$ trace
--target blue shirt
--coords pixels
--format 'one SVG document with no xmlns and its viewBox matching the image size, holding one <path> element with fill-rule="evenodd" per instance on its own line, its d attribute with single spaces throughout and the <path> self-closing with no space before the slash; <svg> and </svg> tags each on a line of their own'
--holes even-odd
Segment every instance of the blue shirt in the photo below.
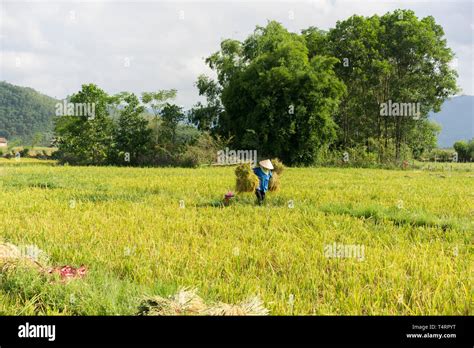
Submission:
<svg viewBox="0 0 474 348">
<path fill-rule="evenodd" d="M 260 184 L 258 188 L 261 191 L 265 192 L 268 190 L 268 186 L 271 176 L 272 178 L 272 173 L 270 170 L 267 175 L 262 169 L 261 167 L 257 167 L 253 169 L 254 173 L 256 174 L 259 179 Z"/>
</svg>

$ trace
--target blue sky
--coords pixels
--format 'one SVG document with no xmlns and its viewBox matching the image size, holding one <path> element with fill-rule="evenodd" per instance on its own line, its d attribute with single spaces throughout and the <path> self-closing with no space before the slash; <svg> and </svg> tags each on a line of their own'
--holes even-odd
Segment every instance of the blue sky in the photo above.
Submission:
<svg viewBox="0 0 474 348">
<path fill-rule="evenodd" d="M 125 90 L 137 92 L 174 88 L 178 90 L 177 103 L 190 108 L 199 98 L 194 83 L 201 72 L 212 76 L 203 59 L 219 49 L 220 41 L 225 38 L 243 39 L 253 31 L 256 25 L 264 25 L 269 20 L 276 20 L 284 24 L 289 30 L 297 32 L 310 26 L 326 29 L 334 26 L 337 21 L 355 14 L 368 16 L 387 12 L 399 8 L 411 8 L 420 18 L 431 14 L 444 28 L 448 44 L 456 52 L 457 60 L 454 64 L 459 74 L 458 84 L 463 89 L 462 94 L 474 95 L 473 77 L 474 47 L 473 5 L 471 0 L 405 1 L 379 1 L 375 0 L 347 1 L 318 0 L 314 1 L 162 1 L 158 0 L 124 1 L 44 1 L 1 0 L 0 27 L 0 79 L 18 85 L 31 87 L 51 96 L 62 98 L 77 91 L 83 83 L 94 82 L 111 94 Z"/>
</svg>

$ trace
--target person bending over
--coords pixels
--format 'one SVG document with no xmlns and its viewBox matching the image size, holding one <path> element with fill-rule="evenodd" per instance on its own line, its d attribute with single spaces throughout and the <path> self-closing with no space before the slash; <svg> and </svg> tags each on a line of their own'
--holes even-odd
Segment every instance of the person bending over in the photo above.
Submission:
<svg viewBox="0 0 474 348">
<path fill-rule="evenodd" d="M 252 169 L 257 176 L 259 180 L 259 185 L 255 192 L 258 202 L 261 206 L 265 198 L 265 194 L 268 190 L 269 182 L 272 176 L 272 171 L 274 168 L 270 160 L 266 159 L 259 162 L 259 166 Z"/>
</svg>

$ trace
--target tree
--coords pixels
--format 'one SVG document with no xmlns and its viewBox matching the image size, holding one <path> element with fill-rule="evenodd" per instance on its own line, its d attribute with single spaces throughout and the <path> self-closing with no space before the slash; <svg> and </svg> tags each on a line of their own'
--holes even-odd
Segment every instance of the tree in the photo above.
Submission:
<svg viewBox="0 0 474 348">
<path fill-rule="evenodd" d="M 317 55 L 328 55 L 327 44 L 327 31 L 321 30 L 316 27 L 312 26 L 308 28 L 303 30 L 302 29 L 302 34 L 306 42 L 306 45 L 308 49 L 309 59 L 310 59 Z"/>
<path fill-rule="evenodd" d="M 474 139 L 471 139 L 468 143 L 468 161 L 471 161 L 471 163 L 474 159 Z"/>
<path fill-rule="evenodd" d="M 33 149 L 41 142 L 43 138 L 43 134 L 39 132 L 37 132 L 33 135 L 31 143 L 31 148 Z"/>
<path fill-rule="evenodd" d="M 107 156 L 110 152 L 113 138 L 113 123 L 107 112 L 110 98 L 104 91 L 93 84 L 83 85 L 81 91 L 71 96 L 69 102 L 74 103 L 89 103 L 94 105 L 94 113 L 93 117 L 74 115 L 60 116 L 55 119 L 55 133 L 59 154 L 64 161 L 77 164 L 88 164 L 99 165 L 107 162 Z"/>
<path fill-rule="evenodd" d="M 437 145 L 437 137 L 441 130 L 441 126 L 427 119 L 419 121 L 417 127 L 413 127 L 408 130 L 406 136 L 406 143 L 412 151 L 414 157 L 417 158 L 421 157 L 425 153 L 427 153 L 433 150 Z"/>
<path fill-rule="evenodd" d="M 174 99 L 176 96 L 177 92 L 174 88 L 169 90 L 160 90 L 156 92 L 146 92 L 142 93 L 142 101 L 146 106 L 150 107 L 154 115 L 154 123 L 155 141 L 158 142 L 158 138 L 159 118 L 161 112 L 163 108 L 166 104 L 167 100 Z"/>
<path fill-rule="evenodd" d="M 430 111 L 438 112 L 445 99 L 457 92 L 456 81 L 457 74 L 455 70 L 449 67 L 449 63 L 454 57 L 452 50 L 447 47 L 442 27 L 436 23 L 433 17 L 429 16 L 419 20 L 411 10 L 397 10 L 381 17 L 381 24 L 389 30 L 380 33 L 380 40 L 383 52 L 393 65 L 393 71 L 389 83 L 391 99 L 403 102 L 415 102 L 420 104 L 421 112 L 418 120 L 406 117 L 395 117 L 393 127 L 397 148 L 397 159 L 401 143 L 404 143 L 404 136 L 407 130 L 418 125 L 420 120 L 426 119 Z"/>
<path fill-rule="evenodd" d="M 466 162 L 470 161 L 471 156 L 469 144 L 465 141 L 458 141 L 454 143 L 453 147 L 456 152 L 458 157 L 458 161 L 462 162 Z"/>
<path fill-rule="evenodd" d="M 206 131 L 214 131 L 218 124 L 220 116 L 224 110 L 220 98 L 222 90 L 219 84 L 208 77 L 204 75 L 199 75 L 196 85 L 199 91 L 199 95 L 206 97 L 207 101 L 205 105 L 199 102 L 192 108 L 189 114 L 189 120 L 192 124 L 196 125 L 199 130 Z"/>
<path fill-rule="evenodd" d="M 329 30 L 325 41 L 319 40 L 321 50 L 327 54 L 336 57 L 339 61 L 335 66 L 336 75 L 347 85 L 347 93 L 342 100 L 339 111 L 335 116 L 335 120 L 339 127 L 338 132 L 339 145 L 344 148 L 355 146 L 359 144 L 364 145 L 369 138 L 376 138 L 380 142 L 382 135 L 379 131 L 381 127 L 379 115 L 379 103 L 385 100 L 386 88 L 384 88 L 385 78 L 390 70 L 389 65 L 380 54 L 378 48 L 379 44 L 378 35 L 380 31 L 380 19 L 376 16 L 366 18 L 354 15 L 346 20 L 337 22 L 336 27 Z M 307 40 L 311 42 L 313 35 L 306 34 Z M 314 50 L 319 48 L 313 43 Z"/>
<path fill-rule="evenodd" d="M 431 16 L 419 20 L 411 10 L 397 10 L 380 17 L 376 15 L 368 18 L 359 16 L 353 16 L 346 20 L 337 22 L 336 27 L 329 30 L 326 40 L 314 40 L 309 42 L 318 42 L 324 51 L 340 60 L 336 67 L 337 76 L 345 82 L 348 92 L 341 105 L 336 121 L 340 128 L 339 137 L 340 143 L 345 146 L 364 142 L 370 137 L 386 141 L 386 146 L 391 138 L 395 143 L 395 157 L 399 158 L 401 145 L 408 142 L 408 133 L 412 133 L 419 129 L 422 133 L 428 129 L 423 125 L 430 111 L 438 112 L 445 99 L 456 92 L 456 72 L 448 66 L 453 57 L 453 52 L 447 47 L 442 27 L 437 24 Z M 420 114 L 416 117 L 384 117 L 380 115 L 380 105 L 390 100 L 399 103 L 420 103 Z"/>
<path fill-rule="evenodd" d="M 148 126 L 148 121 L 142 115 L 144 111 L 144 106 L 140 105 L 139 99 L 132 93 L 121 96 L 126 105 L 120 112 L 117 124 L 114 131 L 114 137 L 113 158 L 115 164 L 125 164 L 136 165 L 145 164 L 152 147 L 151 130 Z"/>
<path fill-rule="evenodd" d="M 287 163 L 294 164 L 312 164 L 319 147 L 336 139 L 336 126 L 332 118 L 344 90 L 344 85 L 334 74 L 333 65 L 338 61 L 334 58 L 317 55 L 309 59 L 305 40 L 302 36 L 288 32 L 282 25 L 276 22 L 269 22 L 266 27 L 259 27 L 242 43 L 235 40 L 224 40 L 221 44 L 221 50 L 208 58 L 207 62 L 212 69 L 216 70 L 219 87 L 222 91 L 221 98 L 225 111 L 219 116 L 218 134 L 225 136 L 234 136 L 233 147 L 244 147 L 250 143 L 257 144 L 259 153 L 265 156 L 277 156 Z"/>
<path fill-rule="evenodd" d="M 178 106 L 178 105 L 166 103 L 161 112 L 162 123 L 161 128 L 161 133 L 164 138 L 163 140 L 171 142 L 172 146 L 176 144 L 176 134 L 177 128 L 179 123 L 185 119 L 185 115 L 183 111 L 182 107 Z"/>
</svg>

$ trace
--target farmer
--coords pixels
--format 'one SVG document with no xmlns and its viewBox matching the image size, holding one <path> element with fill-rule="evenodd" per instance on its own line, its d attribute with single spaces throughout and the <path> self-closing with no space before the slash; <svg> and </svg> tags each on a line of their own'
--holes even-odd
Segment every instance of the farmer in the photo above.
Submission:
<svg viewBox="0 0 474 348">
<path fill-rule="evenodd" d="M 268 185 L 270 180 L 272 176 L 272 172 L 271 172 L 274 168 L 270 160 L 266 159 L 259 162 L 259 166 L 254 168 L 253 170 L 259 180 L 259 185 L 255 192 L 259 204 L 262 204 L 265 198 L 265 194 L 268 189 Z"/>
</svg>

